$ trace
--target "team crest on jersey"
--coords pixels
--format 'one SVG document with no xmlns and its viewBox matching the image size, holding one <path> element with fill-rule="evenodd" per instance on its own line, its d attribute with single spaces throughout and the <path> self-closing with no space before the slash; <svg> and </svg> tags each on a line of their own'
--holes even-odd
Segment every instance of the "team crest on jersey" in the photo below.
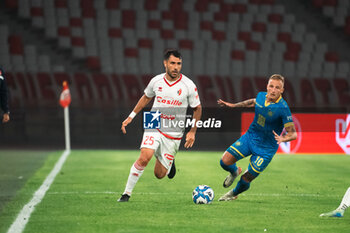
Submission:
<svg viewBox="0 0 350 233">
<path fill-rule="evenodd" d="M 177 92 L 179 96 L 181 95 L 182 91 L 182 89 L 179 89 Z"/>
<path fill-rule="evenodd" d="M 239 141 L 238 141 L 234 144 L 237 146 L 241 146 L 242 143 Z"/>
<path fill-rule="evenodd" d="M 162 92 L 162 87 L 158 87 L 158 91 L 161 92 Z"/>
<path fill-rule="evenodd" d="M 270 109 L 268 112 L 268 116 L 271 117 L 272 117 L 273 113 Z"/>
</svg>

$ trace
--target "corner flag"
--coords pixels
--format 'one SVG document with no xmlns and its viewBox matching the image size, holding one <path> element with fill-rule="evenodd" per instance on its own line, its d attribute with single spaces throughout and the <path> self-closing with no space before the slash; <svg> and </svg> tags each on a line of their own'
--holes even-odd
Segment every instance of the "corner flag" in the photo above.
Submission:
<svg viewBox="0 0 350 233">
<path fill-rule="evenodd" d="M 71 97 L 67 82 L 65 80 L 63 83 L 63 90 L 60 96 L 60 100 L 59 101 L 60 105 L 64 108 L 64 113 L 65 131 L 65 137 L 66 151 L 70 151 L 71 147 L 70 146 L 70 136 L 69 117 L 69 106 L 71 102 Z"/>
</svg>

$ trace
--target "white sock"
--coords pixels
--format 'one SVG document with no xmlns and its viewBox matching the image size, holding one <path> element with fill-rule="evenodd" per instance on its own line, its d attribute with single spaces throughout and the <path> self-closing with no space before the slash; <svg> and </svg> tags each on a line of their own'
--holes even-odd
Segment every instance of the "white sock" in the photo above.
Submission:
<svg viewBox="0 0 350 233">
<path fill-rule="evenodd" d="M 350 187 L 349 187 L 346 192 L 339 207 L 338 206 L 337 210 L 343 210 L 345 211 L 350 205 Z"/>
<path fill-rule="evenodd" d="M 127 194 L 130 196 L 137 182 L 143 173 L 145 167 L 139 165 L 135 162 L 132 166 L 130 170 L 130 172 L 127 183 L 125 189 L 125 190 L 123 194 Z"/>
</svg>

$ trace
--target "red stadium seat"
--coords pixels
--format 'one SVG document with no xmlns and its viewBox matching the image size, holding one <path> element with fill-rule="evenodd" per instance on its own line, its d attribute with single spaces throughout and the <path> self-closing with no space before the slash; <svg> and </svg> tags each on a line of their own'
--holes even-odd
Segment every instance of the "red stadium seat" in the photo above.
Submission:
<svg viewBox="0 0 350 233">
<path fill-rule="evenodd" d="M 71 41 L 73 46 L 80 47 L 85 47 L 85 39 L 82 37 L 71 37 Z"/>
<path fill-rule="evenodd" d="M 87 62 L 87 66 L 91 69 L 95 70 L 99 70 L 101 69 L 101 65 L 100 60 L 98 56 L 88 56 L 87 59 L 86 64 Z"/>
<path fill-rule="evenodd" d="M 312 4 L 316 7 L 319 8 L 323 7 L 324 3 L 324 0 L 312 0 Z"/>
<path fill-rule="evenodd" d="M 71 78 L 69 74 L 62 72 L 56 72 L 52 75 L 54 75 L 54 79 L 56 80 L 56 85 L 61 87 L 64 81 L 67 81 L 69 85 L 70 84 L 73 82 L 71 82 Z"/>
<path fill-rule="evenodd" d="M 152 40 L 148 39 L 139 39 L 138 43 L 138 47 L 141 48 L 149 48 L 151 49 L 153 45 L 152 44 Z"/>
<path fill-rule="evenodd" d="M 138 77 L 133 75 L 123 75 L 122 77 L 123 83 L 124 81 L 125 88 L 129 102 L 134 103 L 139 99 L 142 94 L 139 83 L 138 82 Z"/>
<path fill-rule="evenodd" d="M 283 22 L 283 16 L 279 14 L 271 13 L 273 14 L 269 14 L 268 18 L 269 22 L 273 23 L 280 24 Z"/>
<path fill-rule="evenodd" d="M 11 35 L 8 37 L 9 49 L 10 54 L 17 55 L 23 55 L 24 50 L 23 49 L 22 38 L 18 35 Z"/>
<path fill-rule="evenodd" d="M 151 29 L 161 29 L 161 21 L 159 20 L 149 20 L 148 23 L 148 27 Z"/>
<path fill-rule="evenodd" d="M 175 29 L 180 30 L 187 30 L 188 28 L 188 14 L 185 12 L 180 11 L 175 14 L 174 25 Z"/>
<path fill-rule="evenodd" d="M 337 6 L 338 2 L 338 0 L 324 0 L 323 3 L 324 6 L 330 6 L 334 7 Z"/>
<path fill-rule="evenodd" d="M 45 100 L 56 100 L 56 95 L 53 89 L 52 88 L 52 83 L 51 79 L 50 74 L 46 73 L 38 73 L 37 76 L 39 87 L 41 95 L 44 99 Z"/>
<path fill-rule="evenodd" d="M 93 93 L 91 83 L 87 75 L 83 73 L 75 73 L 73 78 L 78 94 L 80 100 L 92 100 L 93 98 Z"/>
<path fill-rule="evenodd" d="M 215 93 L 214 86 L 213 82 L 210 76 L 203 75 L 199 75 L 197 79 L 198 79 L 198 89 L 200 92 L 200 96 L 206 104 L 211 105 L 216 103 L 217 97 Z"/>
<path fill-rule="evenodd" d="M 97 90 L 98 94 L 100 100 L 110 100 L 110 102 L 113 98 L 113 95 L 109 80 L 108 79 L 106 75 L 102 74 L 93 74 L 92 76 L 94 81 L 96 90 Z"/>
<path fill-rule="evenodd" d="M 225 100 L 229 99 L 227 97 L 227 96 L 225 88 L 227 86 L 224 81 L 224 79 L 222 77 L 216 76 L 215 79 L 217 86 L 219 90 L 220 98 L 221 98 Z"/>
<path fill-rule="evenodd" d="M 111 77 L 112 81 L 114 85 L 114 87 L 117 93 L 118 99 L 119 100 L 123 100 L 124 98 L 123 92 L 122 89 L 121 82 L 119 76 L 118 76 L 114 74 L 112 74 Z"/>
<path fill-rule="evenodd" d="M 311 106 L 311 107 L 315 106 L 316 102 L 316 100 L 314 90 L 310 81 L 311 80 L 306 79 L 302 79 L 300 84 L 301 92 L 302 104 L 305 106 Z"/>
<path fill-rule="evenodd" d="M 206 21 L 202 21 L 200 24 L 200 29 L 203 30 L 213 30 L 213 26 L 212 22 Z"/>
<path fill-rule="evenodd" d="M 226 32 L 222 31 L 213 30 L 212 35 L 212 39 L 215 40 L 222 41 L 226 40 Z"/>
<path fill-rule="evenodd" d="M 122 12 L 122 27 L 125 28 L 130 28 L 134 29 L 135 27 L 136 21 L 135 23 L 136 19 L 136 16 L 135 11 L 131 10 L 125 10 L 123 11 Z"/>
<path fill-rule="evenodd" d="M 279 32 L 277 36 L 278 41 L 285 42 L 287 44 L 291 42 L 291 34 L 288 32 Z"/>
<path fill-rule="evenodd" d="M 338 98 L 339 105 L 340 104 L 345 106 L 349 106 L 350 104 L 350 85 L 348 80 L 340 78 L 337 78 L 333 80 L 334 87 L 335 87 Z"/>
<path fill-rule="evenodd" d="M 208 0 L 197 0 L 195 6 L 195 10 L 199 12 L 204 12 L 208 10 L 208 5 L 210 1 Z"/>
<path fill-rule="evenodd" d="M 73 18 L 70 18 L 69 23 L 70 21 L 70 26 L 73 27 L 83 27 L 83 23 L 81 18 L 76 18 L 77 17 Z"/>
<path fill-rule="evenodd" d="M 328 51 L 330 52 L 326 52 L 325 56 L 325 60 L 329 62 L 333 62 L 338 63 L 339 61 L 339 57 L 337 53 L 336 52 Z"/>
<path fill-rule="evenodd" d="M 122 32 L 123 31 L 119 28 L 110 28 L 108 31 L 108 33 L 109 37 L 114 38 L 121 38 L 123 37 Z"/>
<path fill-rule="evenodd" d="M 68 7 L 67 0 L 55 0 L 55 7 L 58 8 L 67 8 Z"/>
<path fill-rule="evenodd" d="M 245 55 L 244 51 L 238 50 L 233 50 L 231 53 L 231 59 L 236 60 L 245 60 Z"/>
<path fill-rule="evenodd" d="M 5 0 L 5 3 L 7 8 L 16 9 L 18 8 L 18 0 Z"/>
<path fill-rule="evenodd" d="M 256 96 L 256 95 L 251 79 L 246 77 L 241 79 L 241 89 L 240 87 L 241 93 L 241 99 L 247 100 L 245 99 L 255 98 Z"/>
<path fill-rule="evenodd" d="M 109 9 L 119 9 L 119 0 L 106 0 L 106 8 Z"/>
<path fill-rule="evenodd" d="M 243 14 L 247 12 L 247 6 L 244 4 L 237 3 L 233 4 L 231 9 L 233 9 L 230 11 L 237 13 Z"/>
<path fill-rule="evenodd" d="M 262 32 L 262 33 L 266 32 L 266 24 L 264 23 L 258 22 L 254 22 L 252 25 L 252 30 L 256 32 Z"/>
<path fill-rule="evenodd" d="M 179 43 L 179 47 L 182 49 L 187 49 L 192 50 L 193 48 L 193 43 L 192 41 L 187 39 L 182 39 L 184 40 L 180 40 Z"/>
<path fill-rule="evenodd" d="M 246 42 L 247 51 L 248 50 L 259 51 L 260 49 L 260 43 L 252 41 L 250 41 Z"/>
<path fill-rule="evenodd" d="M 137 58 L 138 56 L 138 50 L 135 48 L 125 48 L 124 51 L 124 56 L 127 57 L 132 57 Z"/>
<path fill-rule="evenodd" d="M 32 7 L 30 11 L 31 12 L 31 16 L 34 17 L 43 17 L 44 15 L 43 8 L 41 7 Z"/>
<path fill-rule="evenodd" d="M 150 11 L 152 11 L 157 10 L 158 4 L 158 0 L 147 0 L 146 2 L 145 0 L 144 6 L 145 10 Z"/>
<path fill-rule="evenodd" d="M 58 35 L 64 37 L 70 37 L 71 35 L 71 31 L 69 27 L 59 27 L 58 30 Z"/>
<path fill-rule="evenodd" d="M 238 34 L 238 39 L 246 42 L 251 41 L 251 34 L 250 32 L 240 31 Z"/>
<path fill-rule="evenodd" d="M 316 87 L 318 91 L 320 91 L 322 96 L 323 102 L 324 104 L 328 104 L 330 103 L 329 96 L 330 95 L 328 95 L 331 90 L 331 85 L 329 80 L 327 79 L 320 78 L 316 78 L 315 80 L 314 78 L 315 87 Z"/>
<path fill-rule="evenodd" d="M 162 31 L 161 29 L 161 37 L 164 39 L 173 39 L 174 37 L 174 31 L 172 30 L 163 29 Z"/>
</svg>

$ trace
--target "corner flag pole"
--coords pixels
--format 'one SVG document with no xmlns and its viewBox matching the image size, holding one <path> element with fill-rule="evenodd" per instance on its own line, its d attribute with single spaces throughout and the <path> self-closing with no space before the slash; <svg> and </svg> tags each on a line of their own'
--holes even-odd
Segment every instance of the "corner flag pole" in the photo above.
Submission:
<svg viewBox="0 0 350 233">
<path fill-rule="evenodd" d="M 71 150 L 70 139 L 70 134 L 69 115 L 69 106 L 71 102 L 71 97 L 68 85 L 66 81 L 64 81 L 63 84 L 63 90 L 60 96 L 60 104 L 64 109 L 64 115 L 65 133 L 65 141 L 66 151 L 70 151 Z"/>
</svg>

